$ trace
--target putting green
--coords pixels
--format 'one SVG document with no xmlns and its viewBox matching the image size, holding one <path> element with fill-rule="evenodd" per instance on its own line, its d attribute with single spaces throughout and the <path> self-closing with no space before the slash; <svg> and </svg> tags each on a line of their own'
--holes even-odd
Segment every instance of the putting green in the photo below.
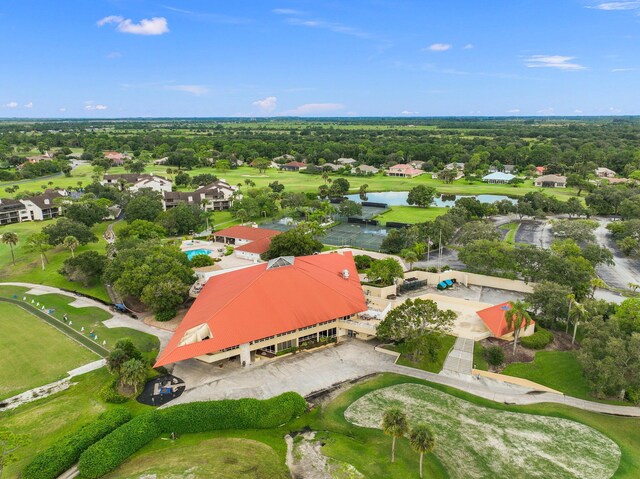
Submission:
<svg viewBox="0 0 640 479">
<path fill-rule="evenodd" d="M 553 479 L 575 478 L 606 479 L 611 477 L 618 467 L 621 453 L 617 444 L 592 428 L 576 422 L 564 419 L 495 410 L 481 407 L 426 386 L 414 384 L 400 384 L 371 392 L 351 404 L 345 412 L 345 419 L 361 427 L 380 428 L 383 412 L 390 407 L 399 407 L 406 412 L 410 424 L 425 423 L 431 426 L 436 436 L 436 447 L 434 452 L 447 469 L 451 478 L 513 478 L 517 477 Z"/>
</svg>

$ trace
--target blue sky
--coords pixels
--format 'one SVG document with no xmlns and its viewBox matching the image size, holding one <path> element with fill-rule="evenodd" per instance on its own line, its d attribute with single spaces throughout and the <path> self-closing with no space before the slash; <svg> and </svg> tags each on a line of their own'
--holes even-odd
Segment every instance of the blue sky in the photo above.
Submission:
<svg viewBox="0 0 640 479">
<path fill-rule="evenodd" d="M 0 117 L 78 117 L 101 118 L 151 116 L 416 116 L 469 115 L 591 115 L 640 114 L 640 0 L 425 0 L 421 1 L 359 0 L 340 1 L 100 0 L 3 0 L 0 4 L 0 44 L 2 48 L 0 83 Z"/>
</svg>

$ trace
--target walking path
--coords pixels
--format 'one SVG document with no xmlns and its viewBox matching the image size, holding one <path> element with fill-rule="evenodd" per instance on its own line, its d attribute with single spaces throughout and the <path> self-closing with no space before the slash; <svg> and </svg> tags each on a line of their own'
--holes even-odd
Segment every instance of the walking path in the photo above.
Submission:
<svg viewBox="0 0 640 479">
<path fill-rule="evenodd" d="M 474 340 L 460 337 L 457 337 L 453 347 L 445 359 L 442 370 L 439 374 L 464 374 L 471 375 L 473 367 L 473 362 Z"/>
</svg>

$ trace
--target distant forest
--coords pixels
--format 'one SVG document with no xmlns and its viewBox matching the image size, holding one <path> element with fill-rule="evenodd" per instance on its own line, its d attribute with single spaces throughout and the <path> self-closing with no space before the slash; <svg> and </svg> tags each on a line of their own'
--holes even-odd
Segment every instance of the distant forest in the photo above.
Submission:
<svg viewBox="0 0 640 479">
<path fill-rule="evenodd" d="M 42 151 L 58 148 L 82 148 L 87 155 L 98 156 L 105 150 L 129 151 L 138 156 L 144 153 L 154 158 L 169 157 L 169 164 L 187 169 L 220 159 L 229 160 L 232 168 L 239 160 L 250 162 L 257 158 L 273 158 L 287 153 L 314 164 L 334 161 L 341 157 L 351 157 L 362 163 L 379 167 L 395 163 L 420 160 L 425 162 L 424 170 L 437 169 L 452 161 L 466 163 L 472 171 L 480 165 L 495 164 L 512 164 L 522 169 L 529 165 L 546 166 L 549 173 L 569 173 L 579 164 L 591 163 L 610 168 L 624 175 L 640 169 L 640 117 L 601 117 L 593 118 L 378 118 L 322 119 L 159 119 L 137 120 L 8 120 L 0 121 L 0 161 L 13 165 L 23 161 L 25 152 L 35 149 Z"/>
</svg>

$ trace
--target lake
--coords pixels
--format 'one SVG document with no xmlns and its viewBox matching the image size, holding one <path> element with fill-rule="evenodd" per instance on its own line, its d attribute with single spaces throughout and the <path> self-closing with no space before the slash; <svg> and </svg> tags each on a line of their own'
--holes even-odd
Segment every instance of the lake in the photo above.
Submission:
<svg viewBox="0 0 640 479">
<path fill-rule="evenodd" d="M 443 200 L 440 196 L 435 198 L 431 206 L 444 207 L 450 207 L 454 206 L 456 200 L 465 197 L 470 197 L 478 199 L 482 203 L 492 203 L 503 200 L 508 200 L 514 203 L 517 201 L 504 195 L 498 195 L 483 194 L 479 195 L 455 195 L 455 199 L 450 199 L 453 195 L 446 195 L 447 199 Z M 390 192 L 376 192 L 368 193 L 366 201 L 380 203 L 384 203 L 390 206 L 407 206 L 408 191 L 396 192 Z M 351 194 L 346 197 L 358 203 L 362 201 L 358 194 Z"/>
</svg>

